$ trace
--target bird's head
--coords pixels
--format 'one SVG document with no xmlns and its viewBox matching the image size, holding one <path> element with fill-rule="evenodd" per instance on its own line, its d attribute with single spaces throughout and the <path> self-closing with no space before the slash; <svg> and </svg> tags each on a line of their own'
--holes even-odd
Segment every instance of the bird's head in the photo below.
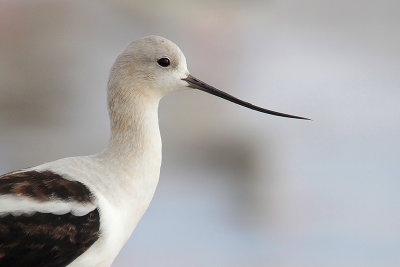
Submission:
<svg viewBox="0 0 400 267">
<path fill-rule="evenodd" d="M 273 115 L 292 118 L 309 120 L 306 118 L 282 113 L 269 110 L 256 106 L 232 96 L 201 81 L 190 74 L 187 68 L 186 59 L 184 55 L 177 45 L 170 41 L 162 37 L 156 36 L 148 36 L 131 43 L 117 59 L 111 71 L 109 86 L 110 94 L 121 93 L 121 87 L 125 95 L 129 95 L 131 90 L 144 96 L 150 96 L 161 97 L 171 92 L 187 89 L 197 89 L 211 94 L 243 106 L 257 111 Z M 119 88 L 117 92 L 113 92 L 113 88 Z"/>
</svg>

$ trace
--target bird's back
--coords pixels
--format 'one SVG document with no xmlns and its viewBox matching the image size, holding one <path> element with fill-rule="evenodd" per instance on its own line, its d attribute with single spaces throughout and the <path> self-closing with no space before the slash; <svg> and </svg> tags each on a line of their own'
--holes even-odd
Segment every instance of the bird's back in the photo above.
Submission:
<svg viewBox="0 0 400 267">
<path fill-rule="evenodd" d="M 0 266 L 66 266 L 87 250 L 99 237 L 100 218 L 98 209 L 96 208 L 94 198 L 90 190 L 81 182 L 69 180 L 59 174 L 48 170 L 44 171 L 27 170 L 10 173 L 0 176 Z"/>
</svg>

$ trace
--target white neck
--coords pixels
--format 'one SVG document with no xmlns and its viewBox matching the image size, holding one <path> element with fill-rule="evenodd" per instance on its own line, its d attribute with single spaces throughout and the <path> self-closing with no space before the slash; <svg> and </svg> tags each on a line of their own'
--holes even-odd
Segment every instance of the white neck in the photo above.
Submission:
<svg viewBox="0 0 400 267">
<path fill-rule="evenodd" d="M 151 157 L 155 161 L 161 161 L 161 140 L 158 122 L 158 107 L 160 98 L 158 95 L 146 92 L 146 88 L 109 88 L 109 94 L 108 98 L 109 106 L 109 112 L 111 124 L 111 135 L 109 143 L 103 155 L 114 161 L 117 160 L 124 164 L 134 164 L 144 157 Z M 125 92 L 129 90 L 129 93 Z"/>
<path fill-rule="evenodd" d="M 147 208 L 152 198 L 158 182 L 161 163 L 161 139 L 158 122 L 158 105 L 161 97 L 146 88 L 140 87 L 124 86 L 119 83 L 109 85 L 108 92 L 109 111 L 111 124 L 111 135 L 109 143 L 105 151 L 98 155 L 99 157 L 113 176 L 110 178 L 115 186 L 114 199 L 110 200 L 121 207 L 126 205 L 125 209 L 126 214 L 129 214 L 127 223 L 134 227 Z"/>
</svg>

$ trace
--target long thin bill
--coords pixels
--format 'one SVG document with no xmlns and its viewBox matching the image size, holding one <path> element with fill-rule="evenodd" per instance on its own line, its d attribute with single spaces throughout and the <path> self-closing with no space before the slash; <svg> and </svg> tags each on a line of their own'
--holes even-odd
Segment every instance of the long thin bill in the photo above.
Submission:
<svg viewBox="0 0 400 267">
<path fill-rule="evenodd" d="M 209 85 L 196 78 L 191 75 L 190 75 L 186 78 L 181 79 L 189 83 L 188 87 L 201 90 L 205 92 L 209 93 L 227 100 L 240 105 L 248 108 L 254 110 L 268 114 L 278 116 L 297 119 L 310 120 L 310 119 L 303 117 L 296 116 L 282 113 L 266 109 L 256 106 L 252 104 L 239 99 L 220 90 L 215 88 L 215 87 Z"/>
</svg>

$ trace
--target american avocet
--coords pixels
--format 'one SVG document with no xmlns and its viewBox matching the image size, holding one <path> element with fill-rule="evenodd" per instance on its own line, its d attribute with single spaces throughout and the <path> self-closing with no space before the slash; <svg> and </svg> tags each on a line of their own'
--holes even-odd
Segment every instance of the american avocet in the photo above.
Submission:
<svg viewBox="0 0 400 267">
<path fill-rule="evenodd" d="M 252 105 L 206 84 L 190 75 L 187 69 L 186 60 L 180 49 L 169 40 L 156 36 L 149 36 L 131 43 L 117 59 L 112 68 L 108 84 L 108 107 L 111 123 L 111 137 L 108 145 L 103 152 L 89 156 L 65 158 L 30 168 L 6 174 L 0 177 L 0 266 L 110 266 L 146 210 L 153 196 L 158 182 L 161 162 L 161 141 L 158 122 L 158 105 L 161 98 L 170 92 L 192 88 L 201 90 L 254 110 L 278 116 L 300 119 L 306 118 L 280 113 Z"/>
</svg>

